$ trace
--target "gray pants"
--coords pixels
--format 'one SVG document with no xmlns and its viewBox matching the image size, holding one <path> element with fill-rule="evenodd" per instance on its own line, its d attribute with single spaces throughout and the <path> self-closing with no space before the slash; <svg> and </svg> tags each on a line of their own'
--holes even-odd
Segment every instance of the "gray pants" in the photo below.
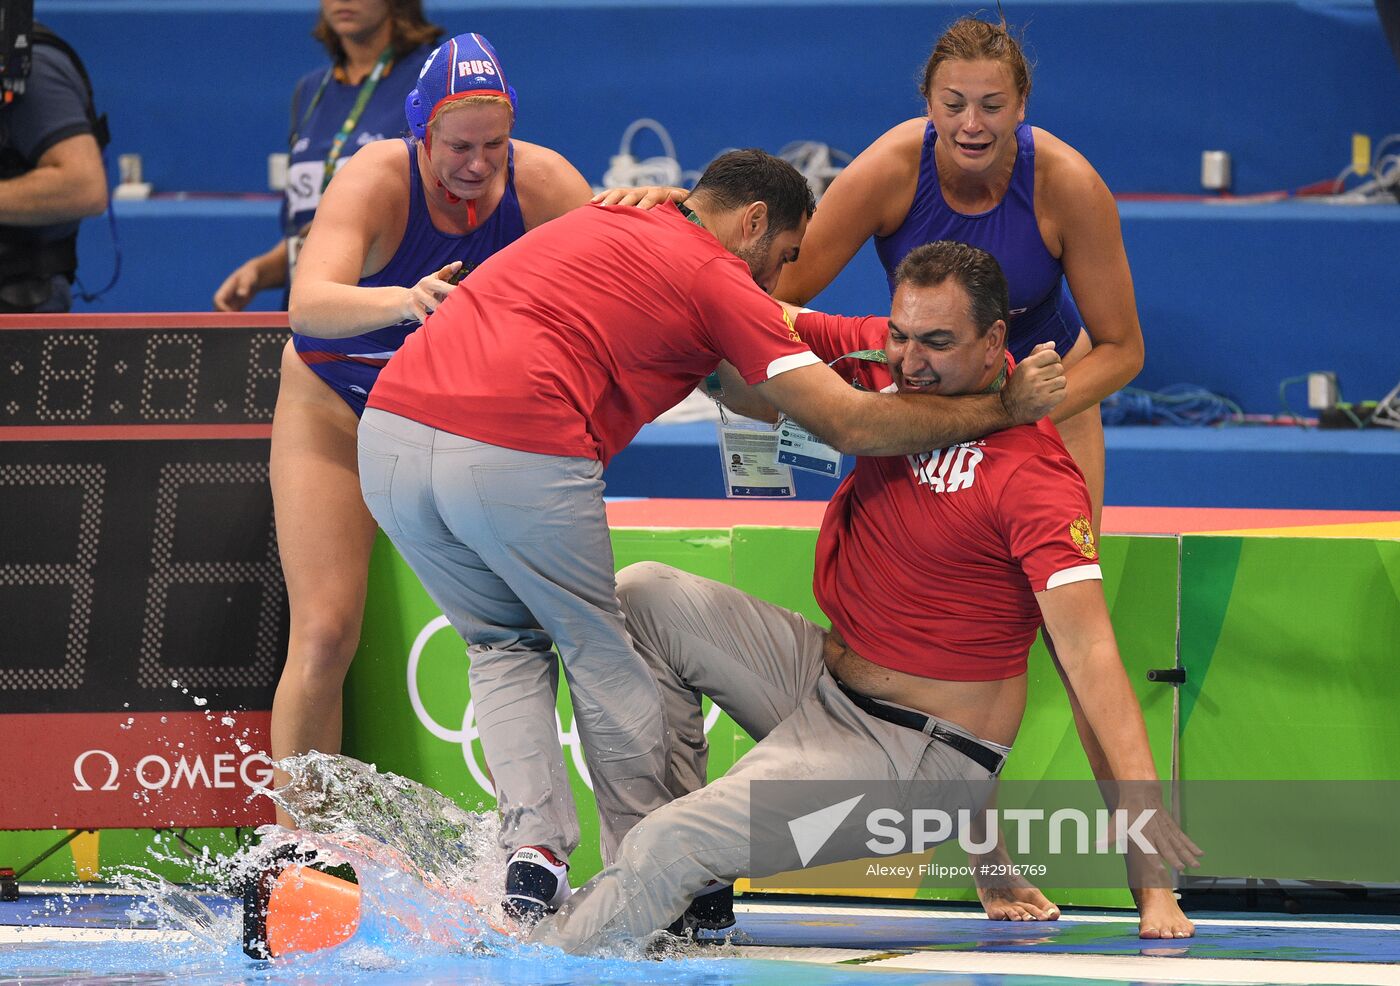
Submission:
<svg viewBox="0 0 1400 986">
<path fill-rule="evenodd" d="M 763 877 L 802 867 L 789 827 L 769 811 L 753 818 L 750 781 L 786 779 L 884 781 L 905 789 L 910 781 L 968 782 L 967 803 L 945 806 L 976 808 L 990 792 L 988 771 L 929 735 L 867 716 L 840 691 L 821 659 L 825 631 L 801 616 L 712 581 L 651 562 L 630 566 L 618 575 L 618 590 L 635 643 L 658 677 L 672 736 L 666 783 L 677 799 L 630 830 L 614 862 L 535 930 L 534 940 L 582 953 L 604 951 L 620 940 L 642 937 L 672 922 L 711 881 L 731 882 L 741 876 Z M 725 776 L 704 787 L 706 753 L 699 701 L 706 693 L 759 742 Z M 854 817 L 836 831 L 813 861 L 813 865 L 871 856 L 867 833 Z M 784 804 L 788 819 L 831 804 L 824 785 L 812 784 L 810 805 Z M 945 722 L 943 727 L 1003 752 L 1009 751 Z"/>
<path fill-rule="evenodd" d="M 654 677 L 631 645 L 616 596 L 611 545 L 603 503 L 602 465 L 596 460 L 535 454 L 494 446 L 449 433 L 373 408 L 365 413 L 359 429 L 359 471 L 365 500 L 374 517 L 449 621 L 469 644 L 469 682 L 485 758 L 497 789 L 503 847 L 508 853 L 527 845 L 542 846 L 566 858 L 578 846 L 579 828 L 555 723 L 558 666 L 561 659 L 602 820 L 604 859 L 610 859 L 627 828 L 669 799 L 663 780 L 665 755 L 663 711 Z"/>
</svg>

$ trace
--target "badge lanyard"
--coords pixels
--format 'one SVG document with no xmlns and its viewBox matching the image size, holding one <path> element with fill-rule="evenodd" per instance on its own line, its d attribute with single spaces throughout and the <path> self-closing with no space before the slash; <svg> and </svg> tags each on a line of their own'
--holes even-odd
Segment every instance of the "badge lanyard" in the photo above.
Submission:
<svg viewBox="0 0 1400 986">
<path fill-rule="evenodd" d="M 790 466 L 778 463 L 778 428 L 759 422 L 730 422 L 723 405 L 715 398 L 720 417 L 717 429 L 725 494 L 726 498 L 795 498 L 795 487 Z M 688 221 L 703 229 L 704 224 L 700 217 L 682 203 L 677 203 L 677 209 Z"/>
<path fill-rule="evenodd" d="M 324 164 L 321 188 L 323 193 L 334 175 L 336 164 L 350 135 L 357 125 L 368 102 L 392 59 L 394 49 L 390 45 L 382 52 L 370 73 L 360 85 L 356 100 L 340 129 L 334 136 Z M 309 104 L 297 129 L 292 132 L 289 138 L 289 146 L 294 149 L 298 138 L 321 100 L 334 74 L 335 67 L 328 68 Z"/>
<path fill-rule="evenodd" d="M 356 100 L 338 132 L 334 136 L 324 164 L 320 192 L 324 193 L 335 173 L 338 160 L 350 135 L 356 128 L 367 104 L 392 60 L 393 49 L 390 45 L 384 49 L 370 73 L 360 85 Z M 331 66 L 324 75 L 305 112 L 300 124 L 289 136 L 289 148 L 294 150 L 301 131 L 305 129 L 310 117 L 320 102 L 334 74 L 335 67 Z M 287 240 L 288 256 L 289 282 L 305 237 L 300 230 L 290 230 Z"/>
</svg>

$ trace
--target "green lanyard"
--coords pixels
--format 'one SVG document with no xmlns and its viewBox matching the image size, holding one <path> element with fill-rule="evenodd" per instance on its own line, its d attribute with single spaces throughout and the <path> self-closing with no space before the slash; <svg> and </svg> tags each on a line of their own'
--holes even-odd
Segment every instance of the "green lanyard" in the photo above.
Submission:
<svg viewBox="0 0 1400 986">
<path fill-rule="evenodd" d="M 833 369 L 838 362 L 847 359 L 856 359 L 861 361 L 888 365 L 888 357 L 884 350 L 869 349 L 850 352 L 830 361 L 827 365 Z M 868 390 L 857 379 L 851 379 L 851 385 L 858 390 Z"/>
<path fill-rule="evenodd" d="M 888 358 L 886 352 L 882 349 L 872 349 L 855 351 L 842 355 L 831 361 L 828 365 L 833 367 L 840 360 L 851 358 L 881 364 L 888 364 Z"/>
<path fill-rule="evenodd" d="M 1003 359 L 1001 368 L 997 377 L 982 393 L 995 393 L 1000 391 L 1005 384 L 1007 376 L 1007 369 L 1005 360 Z"/>
<path fill-rule="evenodd" d="M 703 223 L 699 216 L 693 211 L 688 208 L 682 203 L 676 203 L 676 207 L 687 220 L 697 226 L 703 229 L 705 228 Z"/>
<path fill-rule="evenodd" d="M 391 45 L 383 51 L 368 77 L 361 83 L 356 100 L 340 129 L 334 137 L 324 164 L 321 192 L 325 191 L 334 175 L 337 162 L 349 136 L 353 131 L 393 56 L 393 49 Z M 334 73 L 333 65 L 323 77 L 302 119 L 301 124 L 291 135 L 290 146 L 294 149 L 298 138 L 321 99 Z"/>
</svg>

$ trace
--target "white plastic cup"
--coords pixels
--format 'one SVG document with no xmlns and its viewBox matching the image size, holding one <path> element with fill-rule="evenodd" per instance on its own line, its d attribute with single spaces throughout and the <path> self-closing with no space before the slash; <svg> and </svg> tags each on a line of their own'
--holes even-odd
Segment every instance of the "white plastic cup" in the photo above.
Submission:
<svg viewBox="0 0 1400 986">
<path fill-rule="evenodd" d="M 268 187 L 271 192 L 284 192 L 288 184 L 289 160 L 289 155 L 286 151 L 268 154 L 267 163 Z"/>
<path fill-rule="evenodd" d="M 1228 151 L 1218 150 L 1207 150 L 1202 152 L 1201 169 L 1201 184 L 1204 189 L 1214 191 L 1223 191 L 1228 190 L 1231 184 L 1231 159 Z"/>
<path fill-rule="evenodd" d="M 134 185 L 142 183 L 142 159 L 139 153 L 126 153 L 118 156 L 118 164 L 119 184 Z"/>
</svg>

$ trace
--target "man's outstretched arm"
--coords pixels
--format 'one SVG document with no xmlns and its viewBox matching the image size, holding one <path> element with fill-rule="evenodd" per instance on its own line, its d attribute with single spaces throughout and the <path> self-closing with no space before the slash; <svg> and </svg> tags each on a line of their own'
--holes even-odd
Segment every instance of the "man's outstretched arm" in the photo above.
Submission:
<svg viewBox="0 0 1400 986">
<path fill-rule="evenodd" d="M 1179 869 L 1196 865 L 1201 850 L 1179 828 L 1163 806 L 1140 708 L 1123 669 L 1099 581 L 1085 579 L 1036 594 L 1045 622 L 1046 636 L 1067 693 L 1087 759 L 1107 797 L 1117 797 L 1117 806 L 1131 810 L 1156 809 L 1152 821 L 1142 830 L 1160 854 L 1160 859 L 1143 855 L 1132 842 L 1129 846 L 1129 883 L 1141 912 L 1140 936 L 1148 938 L 1189 937 L 1195 926 L 1183 915 L 1170 889 L 1159 884 L 1163 864 Z"/>
<path fill-rule="evenodd" d="M 1052 347 L 1038 349 L 1020 364 L 1000 393 L 950 397 L 921 394 L 877 394 L 855 390 L 824 364 L 812 364 L 783 372 L 757 385 L 758 392 L 769 403 L 843 453 L 876 456 L 911 454 L 974 440 L 1001 429 L 1038 420 L 1059 403 L 1064 393 L 1064 371 Z"/>
</svg>

